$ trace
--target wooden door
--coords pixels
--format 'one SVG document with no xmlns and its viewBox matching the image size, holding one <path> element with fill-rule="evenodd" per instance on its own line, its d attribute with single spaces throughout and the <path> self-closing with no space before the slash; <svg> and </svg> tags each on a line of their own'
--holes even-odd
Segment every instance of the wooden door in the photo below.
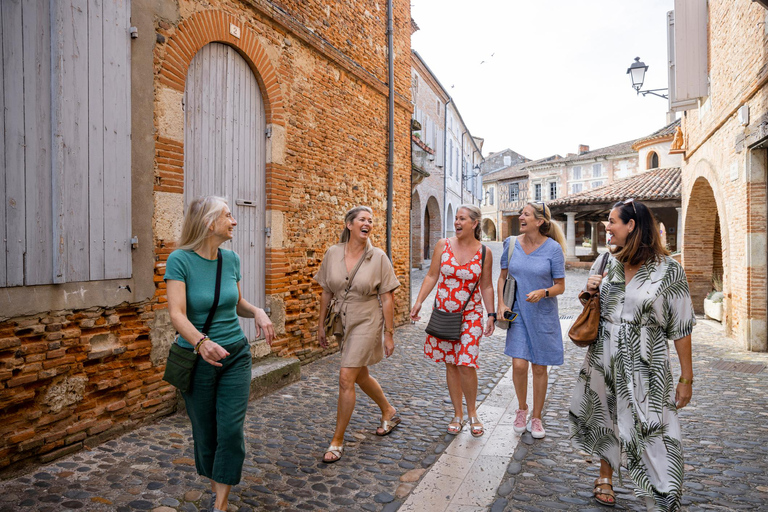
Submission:
<svg viewBox="0 0 768 512">
<path fill-rule="evenodd" d="M 423 257 L 425 259 L 430 259 L 430 225 L 431 221 L 429 212 L 428 208 L 425 210 L 423 226 L 423 240 L 424 244 L 423 252 L 424 250 Z"/>
<path fill-rule="evenodd" d="M 193 58 L 188 71 L 184 99 L 185 119 L 184 144 L 185 208 L 191 199 L 203 195 L 218 195 L 228 199 L 230 208 L 238 222 L 233 240 L 223 247 L 236 251 L 241 259 L 242 280 L 240 284 L 243 298 L 260 307 L 265 307 L 265 119 L 262 98 L 256 78 L 245 60 L 231 47 L 218 43 L 211 43 L 202 48 Z M 253 319 L 241 319 L 241 324 L 249 341 L 256 339 Z"/>
</svg>

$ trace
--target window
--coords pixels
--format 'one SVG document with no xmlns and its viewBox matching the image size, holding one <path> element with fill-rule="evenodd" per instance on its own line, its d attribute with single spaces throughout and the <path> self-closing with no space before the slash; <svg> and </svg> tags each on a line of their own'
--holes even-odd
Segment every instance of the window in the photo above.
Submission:
<svg viewBox="0 0 768 512">
<path fill-rule="evenodd" d="M 592 188 L 595 188 L 603 186 L 604 182 L 601 180 L 597 180 L 599 181 L 593 181 L 591 185 L 592 185 Z"/>
<path fill-rule="evenodd" d="M 489 201 L 490 205 L 494 205 L 494 187 L 489 187 L 489 191 L 488 189 L 489 195 Z"/>
<path fill-rule="evenodd" d="M 538 183 L 534 185 L 534 200 L 537 201 L 541 201 L 542 199 L 542 184 Z"/>
<path fill-rule="evenodd" d="M 448 160 L 447 164 L 448 170 L 448 176 L 451 177 L 453 176 L 453 141 L 449 140 Z"/>
<path fill-rule="evenodd" d="M 3 0 L 3 28 L 17 27 L 3 33 L 4 52 L 0 59 L 0 70 L 3 80 L 5 136 L 0 142 L 0 175 L 5 185 L 0 189 L 3 213 L 0 217 L 0 287 L 6 287 L 78 282 L 131 277 L 131 93 L 130 89 L 131 39 L 127 36 L 130 25 L 130 2 L 99 2 L 98 9 L 84 11 L 70 2 L 21 2 L 15 7 Z M 44 9 L 35 10 L 37 4 L 50 6 L 50 21 L 41 15 Z"/>
<path fill-rule="evenodd" d="M 592 167 L 592 177 L 594 178 L 602 176 L 602 164 L 600 163 L 594 163 Z"/>
<path fill-rule="evenodd" d="M 509 185 L 510 201 L 514 202 L 518 201 L 519 195 L 519 183 L 514 183 Z"/>
<path fill-rule="evenodd" d="M 576 180 L 580 180 L 581 178 L 581 170 L 582 170 L 581 166 L 577 166 L 572 169 L 572 179 Z"/>
<path fill-rule="evenodd" d="M 653 151 L 650 151 L 647 157 L 647 168 L 650 169 L 654 169 L 659 167 L 659 158 L 657 153 Z"/>
<path fill-rule="evenodd" d="M 550 182 L 549 185 L 549 200 L 553 200 L 557 198 L 557 182 Z"/>
<path fill-rule="evenodd" d="M 504 166 L 506 167 L 511 165 L 512 160 L 511 156 L 507 155 L 506 154 L 503 158 Z"/>
<path fill-rule="evenodd" d="M 582 191 L 582 184 L 580 183 L 574 183 L 576 184 L 572 184 L 572 193 L 574 194 L 578 193 Z"/>
</svg>

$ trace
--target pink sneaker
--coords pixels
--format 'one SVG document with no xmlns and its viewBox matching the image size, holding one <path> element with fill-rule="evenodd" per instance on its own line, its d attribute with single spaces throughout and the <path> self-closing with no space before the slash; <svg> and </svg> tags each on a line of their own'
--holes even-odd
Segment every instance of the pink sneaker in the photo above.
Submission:
<svg viewBox="0 0 768 512">
<path fill-rule="evenodd" d="M 536 439 L 541 439 L 545 437 L 545 430 L 543 427 L 541 419 L 536 418 L 532 418 L 530 422 L 528 423 L 527 427 L 530 432 L 532 437 Z"/>
<path fill-rule="evenodd" d="M 527 424 L 527 417 L 528 409 L 522 410 L 517 408 L 516 412 L 516 416 L 515 420 L 513 424 L 513 428 L 516 433 L 521 433 L 525 432 Z"/>
</svg>

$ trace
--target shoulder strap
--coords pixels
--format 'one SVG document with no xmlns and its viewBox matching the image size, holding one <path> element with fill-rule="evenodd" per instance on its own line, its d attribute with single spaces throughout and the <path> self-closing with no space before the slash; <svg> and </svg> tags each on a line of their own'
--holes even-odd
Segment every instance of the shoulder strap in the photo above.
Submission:
<svg viewBox="0 0 768 512">
<path fill-rule="evenodd" d="M 207 334 L 211 324 L 218 305 L 220 294 L 223 256 L 220 248 L 219 250 L 218 248 L 217 257 L 218 255 L 216 280 L 213 304 L 210 310 L 202 330 L 203 334 Z"/>
<path fill-rule="evenodd" d="M 607 252 L 603 254 L 603 259 L 600 265 L 598 273 L 601 277 L 604 272 L 607 262 L 609 258 L 609 253 Z"/>
<path fill-rule="evenodd" d="M 339 304 L 339 310 L 346 300 L 347 297 L 351 288 L 352 282 L 362 263 L 365 259 L 369 251 L 367 246 L 356 265 L 353 269 L 349 276 L 344 296 Z"/>
</svg>

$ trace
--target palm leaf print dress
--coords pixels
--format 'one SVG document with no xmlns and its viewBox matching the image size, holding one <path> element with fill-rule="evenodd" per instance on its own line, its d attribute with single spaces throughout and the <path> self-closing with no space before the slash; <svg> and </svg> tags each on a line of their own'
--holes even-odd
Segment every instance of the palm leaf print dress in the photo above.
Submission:
<svg viewBox="0 0 768 512">
<path fill-rule="evenodd" d="M 622 452 L 626 454 L 627 468 L 637 487 L 636 495 L 653 499 L 653 510 L 676 511 L 680 509 L 683 483 L 683 458 L 680 426 L 674 401 L 675 391 L 670 364 L 668 340 L 676 340 L 691 334 L 695 321 L 687 280 L 682 266 L 670 257 L 664 257 L 658 262 L 649 261 L 642 265 L 632 280 L 625 286 L 624 265 L 611 256 L 606 266 L 607 274 L 600 286 L 601 319 L 597 341 L 588 349 L 572 398 L 569 417 L 575 447 L 609 462 L 615 470 L 620 467 Z M 597 273 L 597 261 L 590 272 Z"/>
</svg>

